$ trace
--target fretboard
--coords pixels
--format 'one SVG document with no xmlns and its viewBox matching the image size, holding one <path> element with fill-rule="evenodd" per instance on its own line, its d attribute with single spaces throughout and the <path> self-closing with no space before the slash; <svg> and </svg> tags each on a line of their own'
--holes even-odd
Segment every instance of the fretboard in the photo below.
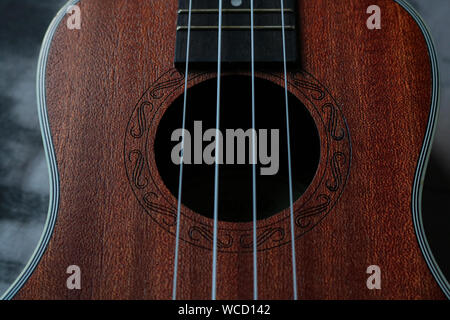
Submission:
<svg viewBox="0 0 450 320">
<path fill-rule="evenodd" d="M 238 6 L 232 5 L 240 1 L 223 0 L 222 21 L 222 56 L 221 60 L 225 65 L 245 64 L 251 62 L 251 19 L 250 0 L 241 0 L 242 4 Z M 254 0 L 254 11 L 255 63 L 267 65 L 280 65 L 283 61 L 282 21 L 280 0 Z M 205 66 L 217 63 L 218 37 L 218 19 L 219 15 L 218 0 L 193 0 L 192 5 L 191 34 L 189 64 L 193 66 Z M 298 61 L 297 39 L 297 14 L 295 0 L 284 0 L 284 27 L 286 39 L 286 60 L 289 65 Z M 175 57 L 175 64 L 179 67 L 184 67 L 186 60 L 186 55 L 189 11 L 189 0 L 179 0 L 179 4 L 177 28 L 177 39 Z"/>
</svg>

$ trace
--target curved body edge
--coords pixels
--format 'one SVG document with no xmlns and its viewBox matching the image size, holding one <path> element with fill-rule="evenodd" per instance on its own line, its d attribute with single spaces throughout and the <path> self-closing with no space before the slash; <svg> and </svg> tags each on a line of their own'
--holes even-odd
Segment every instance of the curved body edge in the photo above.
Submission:
<svg viewBox="0 0 450 320">
<path fill-rule="evenodd" d="M 450 284 L 444 275 L 435 259 L 431 249 L 428 243 L 423 224 L 422 211 L 422 194 L 427 167 L 428 165 L 439 113 L 440 82 L 438 61 L 434 43 L 430 32 L 424 21 L 413 7 L 404 0 L 395 0 L 408 11 L 420 27 L 426 40 L 429 50 L 430 59 L 432 67 L 432 97 L 430 113 L 427 131 L 425 136 L 415 177 L 412 193 L 413 197 L 412 206 L 413 221 L 419 244 L 425 259 L 434 277 L 448 299 L 450 299 Z"/>
<path fill-rule="evenodd" d="M 71 6 L 75 5 L 81 0 L 69 0 L 67 4 L 59 11 L 51 23 L 44 37 L 39 56 L 37 72 L 36 87 L 38 114 L 46 160 L 49 174 L 49 207 L 42 235 L 36 248 L 24 269 L 6 292 L 2 295 L 1 300 L 11 300 L 22 287 L 29 278 L 39 263 L 45 251 L 52 236 L 58 214 L 59 196 L 59 178 L 55 152 L 52 140 L 48 118 L 46 103 L 45 82 L 45 73 L 47 61 L 52 39 L 55 31 Z"/>
</svg>

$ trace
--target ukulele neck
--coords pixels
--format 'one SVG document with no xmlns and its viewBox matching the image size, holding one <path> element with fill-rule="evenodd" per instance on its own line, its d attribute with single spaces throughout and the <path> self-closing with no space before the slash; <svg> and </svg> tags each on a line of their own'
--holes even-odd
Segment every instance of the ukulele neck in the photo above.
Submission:
<svg viewBox="0 0 450 320">
<path fill-rule="evenodd" d="M 186 63 L 187 43 L 189 24 L 189 14 L 191 15 L 189 59 L 189 66 L 195 68 L 211 67 L 217 64 L 218 54 L 218 26 L 219 14 L 218 1 L 208 0 L 192 0 L 192 10 L 189 12 L 189 0 L 179 0 L 175 60 L 175 65 L 180 69 L 184 68 Z M 298 62 L 296 0 L 284 0 L 284 26 L 282 21 L 280 0 L 254 0 L 254 7 L 253 12 L 254 22 L 255 63 L 266 66 L 281 66 L 283 62 L 283 43 L 282 30 L 285 29 L 286 51 L 286 62 L 290 65 Z M 222 17 L 222 54 L 221 61 L 225 66 L 248 65 L 251 61 L 251 7 L 250 0 L 223 0 Z"/>
</svg>

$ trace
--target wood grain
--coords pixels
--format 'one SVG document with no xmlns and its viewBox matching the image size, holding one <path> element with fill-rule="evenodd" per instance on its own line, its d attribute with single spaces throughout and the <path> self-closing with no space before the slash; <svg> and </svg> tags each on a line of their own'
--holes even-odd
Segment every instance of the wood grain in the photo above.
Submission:
<svg viewBox="0 0 450 320">
<path fill-rule="evenodd" d="M 133 193 L 128 180 L 123 158 L 123 141 L 130 117 L 143 93 L 164 73 L 172 68 L 175 49 L 177 1 L 82 0 L 80 4 L 83 21 L 82 30 L 70 31 L 62 22 L 55 35 L 49 57 L 46 82 L 48 111 L 59 171 L 61 195 L 56 227 L 48 248 L 35 272 L 16 297 L 20 299 L 171 299 L 174 237 L 146 215 Z M 352 142 L 352 157 L 350 173 L 342 195 L 330 214 L 316 227 L 296 241 L 299 299 L 440 299 L 444 297 L 425 263 L 414 232 L 411 209 L 411 193 L 415 171 L 426 130 L 431 100 L 431 70 L 426 43 L 417 24 L 399 5 L 390 0 L 379 0 L 383 18 L 381 30 L 371 31 L 366 28 L 366 9 L 373 2 L 366 0 L 335 1 L 331 0 L 299 0 L 300 32 L 299 46 L 301 53 L 302 68 L 319 80 L 335 98 L 347 122 Z M 181 241 L 180 258 L 179 299 L 209 299 L 211 287 L 211 251 Z M 259 253 L 260 299 L 292 299 L 292 282 L 289 244 Z M 218 299 L 252 299 L 252 254 L 242 252 L 220 253 L 218 259 Z M 74 263 L 82 269 L 82 291 L 69 291 L 66 287 L 66 268 Z M 382 290 L 367 290 L 366 267 L 376 264 L 382 269 Z M 280 79 L 272 76 L 274 83 Z"/>
</svg>

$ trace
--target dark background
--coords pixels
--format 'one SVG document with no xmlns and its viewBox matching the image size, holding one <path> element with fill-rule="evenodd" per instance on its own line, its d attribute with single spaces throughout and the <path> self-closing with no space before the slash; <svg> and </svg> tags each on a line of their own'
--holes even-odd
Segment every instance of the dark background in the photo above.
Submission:
<svg viewBox="0 0 450 320">
<path fill-rule="evenodd" d="M 45 31 L 58 10 L 65 4 L 67 0 L 0 0 L 0 295 L 8 288 L 25 266 L 40 238 L 47 213 L 49 192 L 47 167 L 42 144 L 37 114 L 35 80 L 38 54 Z M 419 11 L 430 28 L 434 38 L 440 62 L 441 86 L 441 112 L 423 196 L 423 213 L 426 232 L 432 250 L 442 270 L 450 278 L 450 253 L 448 249 L 450 224 L 450 43 L 448 20 L 450 15 L 450 0 L 410 0 L 409 2 Z"/>
</svg>

